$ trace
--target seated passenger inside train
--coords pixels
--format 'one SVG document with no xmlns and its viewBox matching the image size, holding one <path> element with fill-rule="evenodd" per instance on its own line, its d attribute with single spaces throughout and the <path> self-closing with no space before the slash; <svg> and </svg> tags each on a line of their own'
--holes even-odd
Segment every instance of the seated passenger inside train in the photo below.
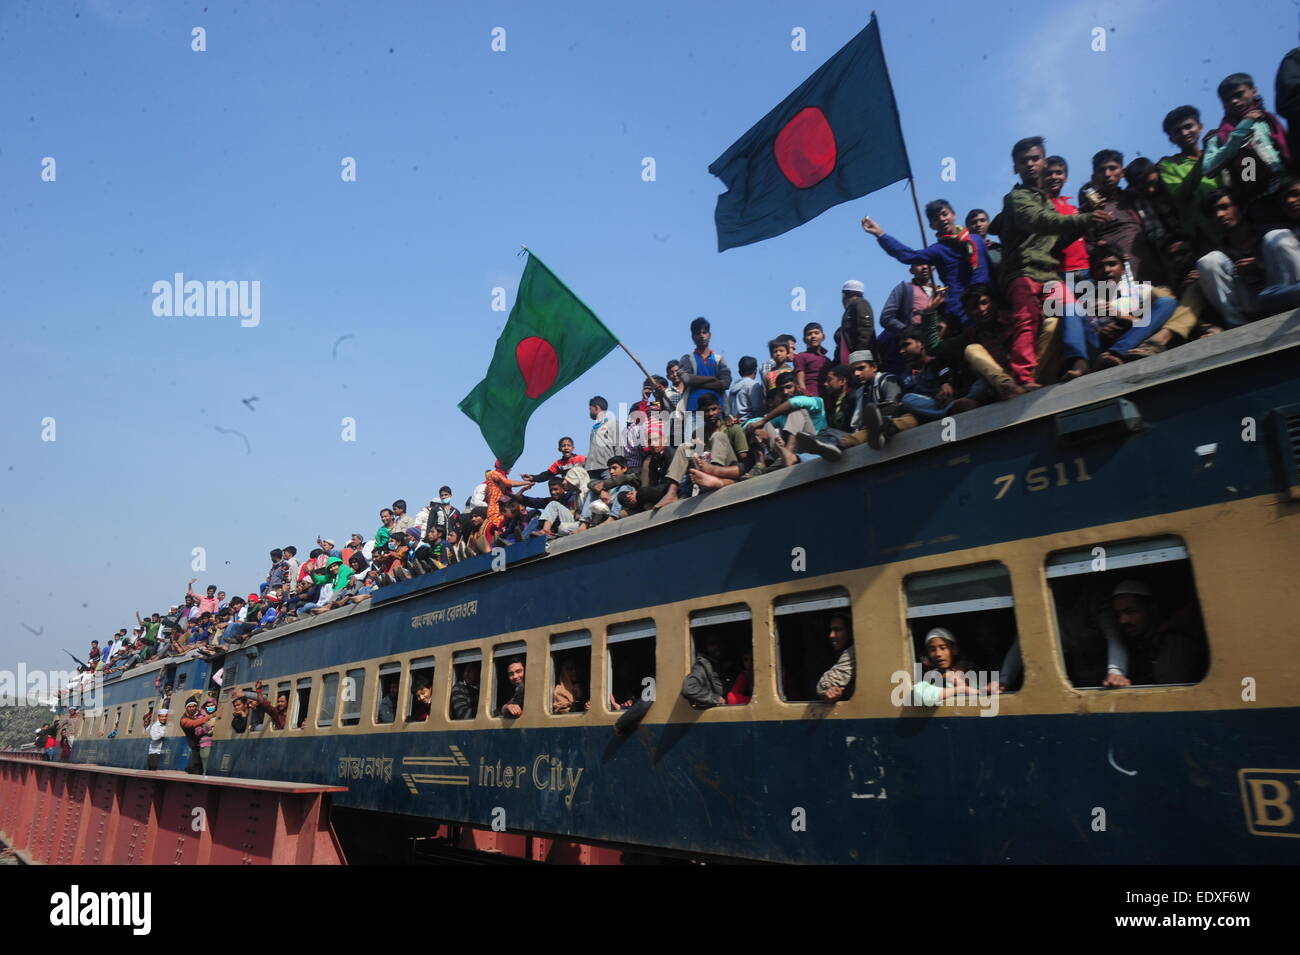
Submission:
<svg viewBox="0 0 1300 955">
<path fill-rule="evenodd" d="M 506 666 L 506 680 L 501 687 L 500 692 L 505 701 L 499 708 L 499 716 L 509 718 L 516 718 L 522 715 L 523 711 L 525 684 L 525 664 L 521 658 L 513 658 Z"/>
<path fill-rule="evenodd" d="M 559 678 L 553 692 L 553 712 L 557 714 L 586 712 L 591 706 L 588 678 L 581 668 L 582 661 L 577 655 L 567 655 L 558 664 Z"/>
<path fill-rule="evenodd" d="M 1208 648 L 1190 565 L 1180 540 L 1173 538 L 1107 544 L 1106 549 L 1112 558 L 1132 551 L 1142 559 L 1141 576 L 1126 568 L 1090 572 L 1084 552 L 1065 552 L 1053 556 L 1048 564 L 1057 571 L 1051 582 L 1062 655 L 1069 680 L 1076 688 L 1114 688 L 1195 683 L 1204 678 L 1208 667 Z"/>
<path fill-rule="evenodd" d="M 824 701 L 831 703 L 850 699 L 854 688 L 856 662 L 851 621 L 846 613 L 831 614 L 827 639 L 831 651 L 835 653 L 835 661 L 820 677 L 816 686 L 817 695 Z"/>
<path fill-rule="evenodd" d="M 453 685 L 450 705 L 452 720 L 468 720 L 476 718 L 479 698 L 480 662 L 468 662 L 460 665 L 459 677 Z"/>
</svg>

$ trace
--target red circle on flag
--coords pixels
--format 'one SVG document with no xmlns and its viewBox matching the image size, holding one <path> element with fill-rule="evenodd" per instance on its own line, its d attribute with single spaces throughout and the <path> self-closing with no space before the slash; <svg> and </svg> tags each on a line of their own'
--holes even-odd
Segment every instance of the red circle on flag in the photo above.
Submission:
<svg viewBox="0 0 1300 955">
<path fill-rule="evenodd" d="M 835 167 L 837 159 L 837 149 L 833 130 L 824 113 L 818 107 L 806 107 L 794 116 L 779 132 L 774 143 L 775 159 L 781 171 L 792 184 L 802 189 L 815 185 L 827 177 Z"/>
<path fill-rule="evenodd" d="M 550 342 L 542 338 L 533 336 L 521 340 L 516 347 L 516 359 L 524 379 L 527 397 L 535 399 L 547 391 L 556 381 L 559 368 L 558 355 Z"/>
</svg>

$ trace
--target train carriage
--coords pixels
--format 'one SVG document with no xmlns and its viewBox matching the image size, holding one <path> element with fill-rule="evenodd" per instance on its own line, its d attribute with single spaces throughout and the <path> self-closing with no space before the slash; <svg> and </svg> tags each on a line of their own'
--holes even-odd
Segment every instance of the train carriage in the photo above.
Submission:
<svg viewBox="0 0 1300 955">
<path fill-rule="evenodd" d="M 262 633 L 224 658 L 221 698 L 258 680 L 291 700 L 286 729 L 264 720 L 239 734 L 219 720 L 210 774 L 347 784 L 336 802 L 360 820 L 400 817 L 562 837 L 666 856 L 839 863 L 1034 862 L 1225 863 L 1296 862 L 1300 719 L 1293 611 L 1300 543 L 1300 312 L 1287 313 L 1135 363 L 898 435 L 884 452 L 855 448 L 839 464 L 808 463 L 557 541 L 524 543 L 383 589 L 371 602 Z M 1090 609 L 1127 578 L 1142 579 L 1158 594 L 1163 612 L 1199 641 L 1205 657 L 1194 678 L 1178 683 L 1103 689 L 1107 648 L 1088 632 Z M 163 660 L 110 680 L 76 747 L 77 760 L 143 768 L 147 742 L 140 717 L 169 683 L 178 697 L 216 685 L 204 659 Z M 1008 686 L 957 705 L 922 706 L 907 687 L 918 679 L 921 640 L 936 625 L 958 635 L 977 672 Z M 678 691 L 704 639 L 753 658 L 750 702 L 698 711 Z M 850 616 L 857 658 L 853 694 L 834 705 L 816 700 L 810 681 L 824 664 L 830 615 Z M 554 713 L 552 691 L 567 660 L 589 676 L 590 710 Z M 452 686 L 467 665 L 482 670 L 478 708 L 471 719 L 452 719 Z M 510 692 L 505 666 L 525 663 L 523 715 L 498 715 Z M 650 704 L 634 731 L 615 734 L 627 700 Z M 182 769 L 189 753 L 173 725 L 166 766 Z M 415 698 L 426 687 L 431 704 L 426 718 Z"/>
</svg>

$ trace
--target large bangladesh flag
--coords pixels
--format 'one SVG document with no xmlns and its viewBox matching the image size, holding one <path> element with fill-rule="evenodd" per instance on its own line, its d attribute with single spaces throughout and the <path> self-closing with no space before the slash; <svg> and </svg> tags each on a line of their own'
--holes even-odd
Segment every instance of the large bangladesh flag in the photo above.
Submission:
<svg viewBox="0 0 1300 955">
<path fill-rule="evenodd" d="M 715 213 L 719 251 L 756 242 L 789 231 L 834 206 L 911 176 L 894 97 L 886 67 L 875 14 L 866 28 L 825 63 L 796 90 L 754 126 L 709 167 L 709 172 L 723 180 L 728 190 L 718 198 Z"/>
<path fill-rule="evenodd" d="M 512 466 L 523 451 L 527 421 L 538 406 L 590 368 L 619 344 L 614 334 L 530 251 L 513 308 L 498 341 L 486 376 L 459 405 L 460 410 L 478 423 L 486 442 L 504 466 Z"/>
</svg>

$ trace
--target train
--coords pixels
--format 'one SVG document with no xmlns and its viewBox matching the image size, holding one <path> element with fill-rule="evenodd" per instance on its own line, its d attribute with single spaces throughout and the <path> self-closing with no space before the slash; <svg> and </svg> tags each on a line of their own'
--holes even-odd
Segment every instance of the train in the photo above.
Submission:
<svg viewBox="0 0 1300 955">
<path fill-rule="evenodd" d="M 144 769 L 148 740 L 142 719 L 171 685 L 174 704 L 196 690 L 223 700 L 207 771 L 212 775 L 347 785 L 334 801 L 361 828 L 394 822 L 525 833 L 620 849 L 641 859 L 843 864 L 1032 863 L 1294 863 L 1300 860 L 1300 680 L 1294 615 L 1300 531 L 1300 311 L 1285 313 L 1142 360 L 898 434 L 884 450 L 853 448 L 838 462 L 811 461 L 561 539 L 528 541 L 381 589 L 370 601 L 258 634 L 215 665 L 194 655 L 152 662 L 108 679 L 75 744 L 73 760 Z M 1106 607 L 1118 585 L 1135 580 L 1150 591 L 1152 612 L 1204 651 L 1200 668 L 1179 682 L 1107 687 Z M 1006 686 L 927 706 L 919 698 L 925 636 L 939 626 L 955 637 L 972 670 Z M 699 710 L 680 691 L 700 648 L 712 637 L 731 661 L 752 660 L 749 701 Z M 851 620 L 856 660 L 852 693 L 830 704 L 813 693 L 833 615 Z M 259 681 L 290 704 L 285 729 L 262 717 L 237 734 L 228 720 L 230 695 Z M 557 713 L 555 688 L 571 662 L 591 703 Z M 477 667 L 479 699 L 470 718 L 452 718 L 455 686 Z M 190 756 L 173 712 L 163 767 L 182 770 Z M 511 664 L 524 663 L 522 715 L 504 716 Z"/>
</svg>

